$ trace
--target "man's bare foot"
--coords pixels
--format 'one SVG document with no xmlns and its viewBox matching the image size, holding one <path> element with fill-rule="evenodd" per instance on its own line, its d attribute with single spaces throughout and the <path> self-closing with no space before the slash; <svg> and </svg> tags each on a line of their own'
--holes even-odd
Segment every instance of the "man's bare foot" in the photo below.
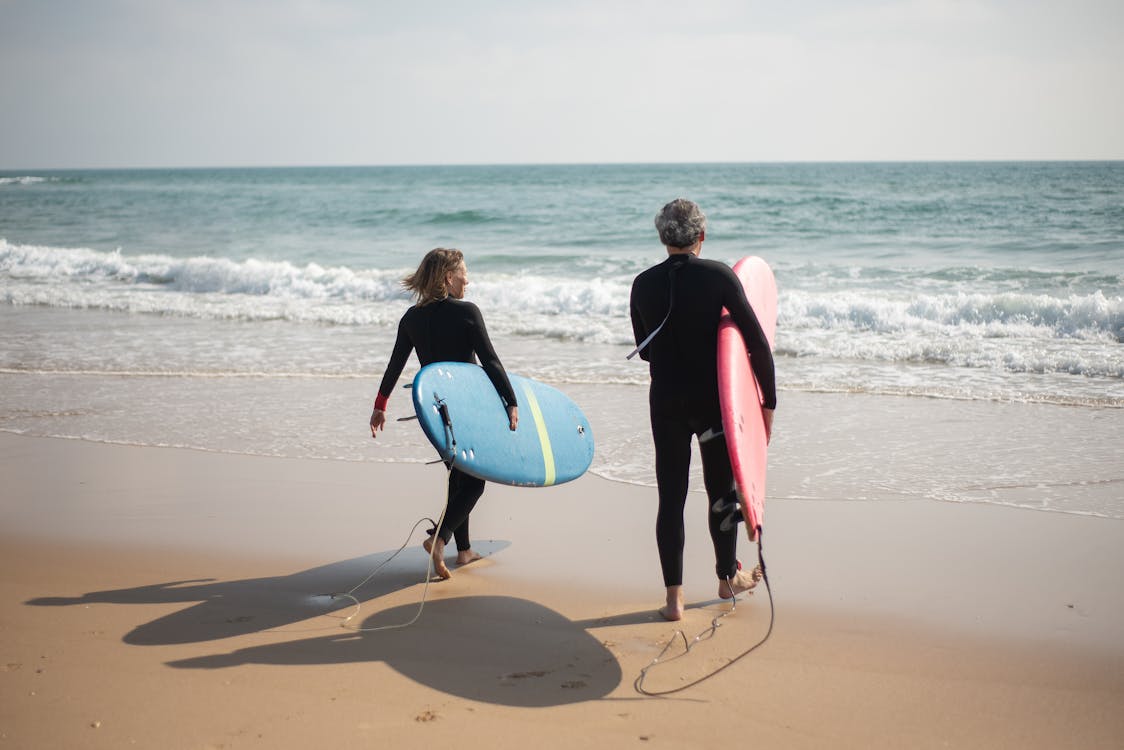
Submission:
<svg viewBox="0 0 1124 750">
<path fill-rule="evenodd" d="M 718 591 L 719 597 L 723 599 L 730 599 L 741 593 L 752 590 L 756 585 L 763 575 L 759 566 L 748 572 L 740 569 L 733 578 L 719 582 Z"/>
<path fill-rule="evenodd" d="M 666 592 L 666 603 L 664 607 L 659 608 L 659 614 L 665 619 L 669 621 L 678 621 L 682 619 L 684 612 L 684 608 L 682 586 L 668 586 Z"/>
<path fill-rule="evenodd" d="M 481 555 L 470 549 L 459 551 L 456 560 L 456 565 L 461 566 L 466 565 L 475 561 L 482 559 Z"/>
<path fill-rule="evenodd" d="M 434 571 L 437 576 L 442 579 L 447 579 L 451 578 L 451 573 L 448 569 L 444 561 L 444 556 L 445 542 L 439 537 L 435 535 L 423 541 L 423 548 L 430 554 L 433 561 Z"/>
</svg>

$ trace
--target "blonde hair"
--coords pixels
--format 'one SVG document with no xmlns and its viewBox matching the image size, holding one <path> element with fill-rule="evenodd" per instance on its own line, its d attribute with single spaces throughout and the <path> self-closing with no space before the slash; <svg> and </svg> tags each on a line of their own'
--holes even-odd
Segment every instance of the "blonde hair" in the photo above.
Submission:
<svg viewBox="0 0 1124 750">
<path fill-rule="evenodd" d="M 446 278 L 448 274 L 456 271 L 464 259 L 463 252 L 454 248 L 435 248 L 426 254 L 415 272 L 402 280 L 402 285 L 416 296 L 418 305 L 422 306 L 447 297 Z"/>
</svg>

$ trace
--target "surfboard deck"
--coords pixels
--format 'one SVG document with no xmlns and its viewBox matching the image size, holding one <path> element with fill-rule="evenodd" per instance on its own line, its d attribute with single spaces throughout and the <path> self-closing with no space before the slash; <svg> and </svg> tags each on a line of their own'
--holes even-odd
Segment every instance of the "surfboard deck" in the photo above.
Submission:
<svg viewBox="0 0 1124 750">
<path fill-rule="evenodd" d="M 424 432 L 443 460 L 476 477 L 513 486 L 544 487 L 571 481 L 582 475 L 591 464 L 594 452 L 594 439 L 588 420 L 577 405 L 559 390 L 532 379 L 509 373 L 508 377 L 517 397 L 520 418 L 517 430 L 511 431 L 502 400 L 482 368 L 474 364 L 455 362 L 439 362 L 422 367 L 413 381 L 412 396 L 416 414 Z"/>
<path fill-rule="evenodd" d="M 739 502 L 750 540 L 755 542 L 759 530 L 763 525 L 767 461 L 767 441 L 760 388 L 752 370 L 744 341 L 739 330 L 728 314 L 724 314 L 719 324 L 718 347 L 718 388 L 724 431 Z M 773 272 L 764 259 L 750 255 L 738 261 L 732 268 L 745 288 L 748 300 L 772 348 L 774 344 L 777 309 L 777 291 Z"/>
</svg>

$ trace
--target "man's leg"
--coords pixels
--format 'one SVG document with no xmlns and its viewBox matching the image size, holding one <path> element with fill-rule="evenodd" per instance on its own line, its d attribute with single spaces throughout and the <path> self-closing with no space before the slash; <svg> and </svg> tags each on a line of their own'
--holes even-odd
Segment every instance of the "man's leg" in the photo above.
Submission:
<svg viewBox="0 0 1124 750">
<path fill-rule="evenodd" d="M 683 572 L 683 556 L 685 537 L 683 514 L 688 486 L 692 433 L 680 420 L 661 415 L 653 411 L 651 415 L 652 431 L 655 450 L 655 463 L 659 502 L 656 523 L 656 538 L 667 599 L 666 607 L 660 613 L 669 620 L 681 619 L 683 611 L 682 582 Z"/>
<path fill-rule="evenodd" d="M 738 524 L 742 519 L 725 438 L 720 421 L 716 426 L 702 432 L 699 436 L 704 478 L 709 504 L 708 523 L 716 560 L 715 572 L 719 580 L 718 593 L 720 598 L 728 599 L 753 588 L 758 580 L 757 570 L 748 571 L 738 570 L 737 551 Z"/>
</svg>

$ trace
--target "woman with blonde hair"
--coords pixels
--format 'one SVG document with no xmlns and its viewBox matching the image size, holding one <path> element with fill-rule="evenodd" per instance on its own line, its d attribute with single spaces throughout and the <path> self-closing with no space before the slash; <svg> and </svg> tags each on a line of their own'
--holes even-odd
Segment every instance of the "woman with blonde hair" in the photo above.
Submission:
<svg viewBox="0 0 1124 750">
<path fill-rule="evenodd" d="M 510 429 L 514 431 L 519 423 L 516 398 L 505 371 L 490 341 L 480 312 L 476 305 L 463 299 L 468 280 L 463 253 L 458 249 L 436 248 L 427 253 L 414 273 L 403 280 L 402 285 L 414 294 L 417 302 L 407 310 L 399 322 L 397 337 L 375 401 L 370 423 L 372 438 L 385 426 L 388 400 L 412 350 L 416 352 L 421 367 L 439 361 L 479 362 L 506 406 Z M 456 562 L 461 566 L 480 558 L 471 548 L 468 518 L 484 489 L 484 481 L 462 472 L 454 466 L 449 469 L 447 505 L 440 527 L 431 530 L 432 538 L 423 545 L 432 556 L 436 573 L 443 579 L 451 575 L 444 561 L 444 550 L 451 537 L 455 537 L 458 551 Z"/>
</svg>

